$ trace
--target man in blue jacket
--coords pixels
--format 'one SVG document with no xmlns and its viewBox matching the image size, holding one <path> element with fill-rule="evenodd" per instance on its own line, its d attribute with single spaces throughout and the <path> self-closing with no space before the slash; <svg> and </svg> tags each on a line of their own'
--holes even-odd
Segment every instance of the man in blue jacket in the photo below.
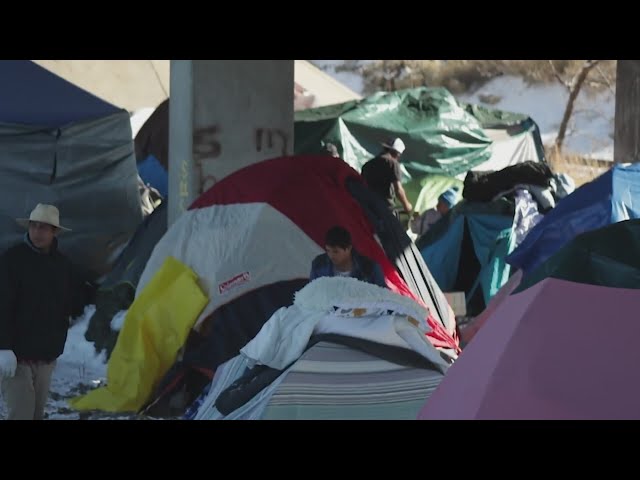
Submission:
<svg viewBox="0 0 640 480">
<path fill-rule="evenodd" d="M 318 256 L 313 260 L 310 276 L 311 280 L 325 276 L 331 277 L 336 276 L 350 277 L 383 287 L 386 285 L 382 269 L 378 263 L 367 257 L 358 253 L 353 247 L 350 233 L 342 227 L 336 226 L 328 231 L 325 238 L 325 253 Z"/>
</svg>

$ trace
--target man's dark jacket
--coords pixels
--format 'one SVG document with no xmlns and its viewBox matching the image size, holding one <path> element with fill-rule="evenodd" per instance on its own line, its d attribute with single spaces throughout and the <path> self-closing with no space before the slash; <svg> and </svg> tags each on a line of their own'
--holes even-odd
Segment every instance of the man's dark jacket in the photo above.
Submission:
<svg viewBox="0 0 640 480">
<path fill-rule="evenodd" d="M 49 253 L 44 253 L 33 245 L 26 234 L 24 241 L 8 249 L 0 258 L 0 349 L 13 350 L 18 360 L 51 362 L 56 359 L 63 353 L 71 314 L 81 313 L 82 307 L 91 297 L 91 287 L 81 277 L 70 261 L 57 248 L 57 239 L 53 244 Z"/>
</svg>

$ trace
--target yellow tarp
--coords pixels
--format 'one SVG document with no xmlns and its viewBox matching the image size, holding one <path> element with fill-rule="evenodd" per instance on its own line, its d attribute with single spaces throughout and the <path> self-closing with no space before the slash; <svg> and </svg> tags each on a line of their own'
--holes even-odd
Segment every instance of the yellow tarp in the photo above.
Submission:
<svg viewBox="0 0 640 480">
<path fill-rule="evenodd" d="M 173 257 L 168 257 L 160 269 L 130 307 L 107 367 L 107 386 L 96 389 L 83 396 L 68 401 L 72 407 L 79 410 L 99 410 L 113 412 L 125 412 L 138 411 L 147 401 L 157 383 L 174 363 L 178 352 L 184 343 L 199 314 L 208 302 L 208 298 L 197 284 L 197 276 L 193 271 Z"/>
</svg>

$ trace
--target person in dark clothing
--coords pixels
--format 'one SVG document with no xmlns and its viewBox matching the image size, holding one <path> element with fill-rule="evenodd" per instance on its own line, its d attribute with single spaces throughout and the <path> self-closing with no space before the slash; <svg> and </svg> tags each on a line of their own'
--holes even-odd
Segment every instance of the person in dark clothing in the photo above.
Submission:
<svg viewBox="0 0 640 480">
<path fill-rule="evenodd" d="M 415 211 L 412 219 L 409 224 L 412 232 L 416 234 L 420 237 L 426 233 L 427 231 L 453 208 L 457 202 L 458 192 L 457 188 L 450 188 L 444 192 L 438 197 L 438 201 L 436 207 L 425 211 L 421 214 L 416 213 Z"/>
<path fill-rule="evenodd" d="M 405 149 L 405 145 L 401 139 L 397 138 L 389 143 L 383 143 L 384 150 L 381 154 L 367 162 L 363 167 L 361 174 L 370 189 L 376 193 L 388 203 L 390 209 L 394 209 L 396 197 L 400 201 L 406 213 L 410 215 L 412 211 L 413 207 L 408 200 L 401 182 L 400 158 Z"/>
<path fill-rule="evenodd" d="M 337 276 L 350 277 L 386 288 L 385 279 L 380 265 L 371 259 L 358 253 L 353 247 L 350 233 L 342 227 L 336 225 L 327 232 L 325 240 L 325 247 L 326 253 L 318 256 L 313 260 L 310 276 L 311 280 L 326 276 L 332 277 Z"/>
<path fill-rule="evenodd" d="M 0 379 L 3 396 L 8 408 L 8 419 L 43 420 L 51 379 L 57 358 L 63 353 L 71 316 L 90 295 L 91 286 L 83 281 L 70 260 L 57 250 L 57 234 L 68 229 L 60 225 L 58 209 L 53 205 L 38 204 L 28 219 L 18 219 L 19 223 L 28 229 L 22 242 L 8 249 L 0 258 Z"/>
</svg>

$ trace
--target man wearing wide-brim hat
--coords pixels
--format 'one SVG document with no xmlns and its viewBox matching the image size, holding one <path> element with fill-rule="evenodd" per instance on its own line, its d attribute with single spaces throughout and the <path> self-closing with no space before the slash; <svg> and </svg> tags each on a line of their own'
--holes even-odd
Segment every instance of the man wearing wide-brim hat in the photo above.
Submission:
<svg viewBox="0 0 640 480">
<path fill-rule="evenodd" d="M 399 163 L 401 155 L 405 152 L 405 144 L 400 138 L 396 138 L 390 141 L 382 143 L 383 152 L 366 163 L 362 169 L 362 175 L 370 189 L 386 201 L 390 209 L 395 208 L 395 198 L 399 200 L 407 214 L 411 213 L 413 207 L 408 200 L 401 182 L 401 171 Z"/>
<path fill-rule="evenodd" d="M 70 319 L 78 293 L 83 287 L 70 260 L 58 250 L 57 235 L 70 229 L 61 225 L 59 211 L 54 205 L 38 204 L 28 218 L 20 218 L 16 221 L 27 229 L 23 241 L 9 248 L 0 258 L 0 381 L 9 419 L 43 419 L 52 375 L 57 358 L 63 353 Z"/>
</svg>

